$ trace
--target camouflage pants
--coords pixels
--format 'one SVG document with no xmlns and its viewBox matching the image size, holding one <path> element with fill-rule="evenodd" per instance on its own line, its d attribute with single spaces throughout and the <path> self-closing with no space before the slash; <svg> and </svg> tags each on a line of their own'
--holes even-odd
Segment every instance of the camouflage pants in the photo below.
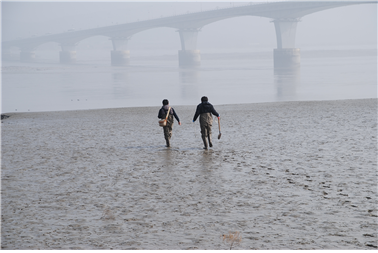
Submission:
<svg viewBox="0 0 378 253">
<path fill-rule="evenodd" d="M 164 127 L 163 128 L 164 136 L 165 140 L 170 140 L 170 139 L 172 136 L 172 127 L 173 123 L 172 125 L 168 125 Z"/>
<path fill-rule="evenodd" d="M 173 115 L 169 115 L 167 119 L 167 125 L 163 127 L 164 137 L 167 143 L 167 145 L 168 147 L 170 143 L 169 142 L 172 136 L 173 122 Z"/>
</svg>

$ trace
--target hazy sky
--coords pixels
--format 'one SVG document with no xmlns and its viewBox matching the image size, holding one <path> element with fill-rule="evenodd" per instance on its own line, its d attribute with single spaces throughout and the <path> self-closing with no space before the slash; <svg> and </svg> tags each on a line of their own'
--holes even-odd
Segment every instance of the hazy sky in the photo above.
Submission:
<svg viewBox="0 0 378 253">
<path fill-rule="evenodd" d="M 169 15 L 200 11 L 246 4 L 242 2 L 181 2 L 176 1 L 172 2 L 126 2 L 122 1 L 114 2 L 70 2 L 66 1 L 60 2 L 34 2 L 2 1 L 2 40 L 8 40 L 17 38 L 43 35 L 47 33 L 59 33 L 72 29 L 77 30 L 130 22 L 160 17 Z M 303 17 L 297 28 L 296 46 L 300 48 L 315 47 L 319 45 L 340 45 L 377 44 L 377 5 L 370 4 L 341 7 L 319 12 Z M 274 26 L 269 18 L 251 17 L 247 16 L 223 20 L 203 27 L 198 37 L 198 49 L 202 50 L 208 48 L 277 47 Z M 178 34 L 175 29 L 167 28 L 157 28 L 134 35 L 129 43 L 129 49 L 139 48 L 157 49 L 161 47 L 168 48 L 180 49 L 180 42 Z M 87 39 L 78 44 L 83 44 L 97 41 L 101 41 L 99 47 L 111 48 L 111 42 L 105 37 Z"/>
</svg>

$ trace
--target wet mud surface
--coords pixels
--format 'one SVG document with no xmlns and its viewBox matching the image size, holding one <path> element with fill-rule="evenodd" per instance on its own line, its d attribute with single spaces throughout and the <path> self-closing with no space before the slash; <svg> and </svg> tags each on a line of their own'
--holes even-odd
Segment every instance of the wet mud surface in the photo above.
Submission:
<svg viewBox="0 0 378 253">
<path fill-rule="evenodd" d="M 195 107 L 173 105 L 183 125 L 173 124 L 172 148 L 166 148 L 162 129 L 158 125 L 158 108 L 131 108 L 82 111 L 28 113 L 9 113 L 9 118 L 2 120 L 1 221 L 1 249 L 228 249 L 230 245 L 222 241 L 222 235 L 235 231 L 241 232 L 242 241 L 232 249 L 377 249 L 377 99 L 310 102 L 294 102 L 215 106 L 221 117 L 222 138 L 217 141 L 218 127 L 216 120 L 213 126 L 213 148 L 203 151 L 198 122 L 192 123 Z"/>
</svg>

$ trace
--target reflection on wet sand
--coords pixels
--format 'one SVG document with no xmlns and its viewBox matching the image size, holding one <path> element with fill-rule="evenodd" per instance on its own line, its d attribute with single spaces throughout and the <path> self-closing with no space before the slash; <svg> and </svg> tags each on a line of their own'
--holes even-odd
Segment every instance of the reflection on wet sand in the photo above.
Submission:
<svg viewBox="0 0 378 253">
<path fill-rule="evenodd" d="M 113 72 L 112 75 L 112 82 L 115 83 L 125 83 L 127 81 L 128 77 L 128 71 L 125 70 L 121 72 Z"/>
<path fill-rule="evenodd" d="M 192 67 L 180 67 L 179 72 L 179 79 L 181 86 L 181 98 L 186 100 L 190 100 L 198 98 L 199 94 L 198 89 L 198 85 L 200 77 L 200 72 L 198 68 Z"/>
<path fill-rule="evenodd" d="M 297 100 L 297 88 L 300 84 L 301 80 L 300 78 L 301 74 L 301 71 L 299 67 L 294 67 L 290 68 L 275 68 L 273 73 L 274 79 L 274 86 L 276 90 L 276 101 L 293 101 Z M 202 82 L 200 74 L 201 68 L 191 68 L 187 67 L 185 68 L 180 68 L 179 73 L 179 79 L 181 86 L 181 93 L 183 99 L 197 99 L 200 95 L 198 91 L 198 85 Z"/>
<path fill-rule="evenodd" d="M 113 72 L 111 76 L 112 78 L 111 82 L 112 86 L 112 90 L 111 95 L 112 93 L 112 99 L 116 99 L 114 100 L 129 98 L 133 96 L 133 92 L 131 88 L 129 87 L 128 78 L 128 73 L 127 69 L 125 69 L 121 72 Z"/>
<path fill-rule="evenodd" d="M 274 70 L 274 81 L 276 89 L 276 97 L 277 101 L 296 101 L 297 99 L 296 89 L 300 84 L 300 69 L 299 67 L 297 68 L 282 69 L 276 68 Z"/>
<path fill-rule="evenodd" d="M 200 73 L 198 68 L 194 67 L 180 67 L 179 72 L 180 79 L 181 83 L 197 83 L 200 77 Z"/>
</svg>

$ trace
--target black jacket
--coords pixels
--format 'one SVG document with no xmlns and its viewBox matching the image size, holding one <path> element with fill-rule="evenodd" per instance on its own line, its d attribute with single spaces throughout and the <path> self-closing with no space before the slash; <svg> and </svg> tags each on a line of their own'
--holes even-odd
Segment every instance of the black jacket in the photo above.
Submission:
<svg viewBox="0 0 378 253">
<path fill-rule="evenodd" d="M 198 105 L 194 116 L 193 119 L 193 121 L 197 121 L 196 120 L 200 114 L 205 113 L 211 113 L 216 116 L 219 117 L 219 115 L 215 110 L 213 106 L 213 105 L 208 102 L 202 102 L 202 103 Z"/>
<path fill-rule="evenodd" d="M 159 111 L 158 116 L 158 118 L 163 119 L 165 119 L 168 111 L 169 107 L 168 105 L 164 105 L 164 107 L 163 105 Z M 178 122 L 180 122 L 179 118 L 176 113 L 174 109 L 171 106 L 170 115 L 174 116 Z"/>
</svg>

